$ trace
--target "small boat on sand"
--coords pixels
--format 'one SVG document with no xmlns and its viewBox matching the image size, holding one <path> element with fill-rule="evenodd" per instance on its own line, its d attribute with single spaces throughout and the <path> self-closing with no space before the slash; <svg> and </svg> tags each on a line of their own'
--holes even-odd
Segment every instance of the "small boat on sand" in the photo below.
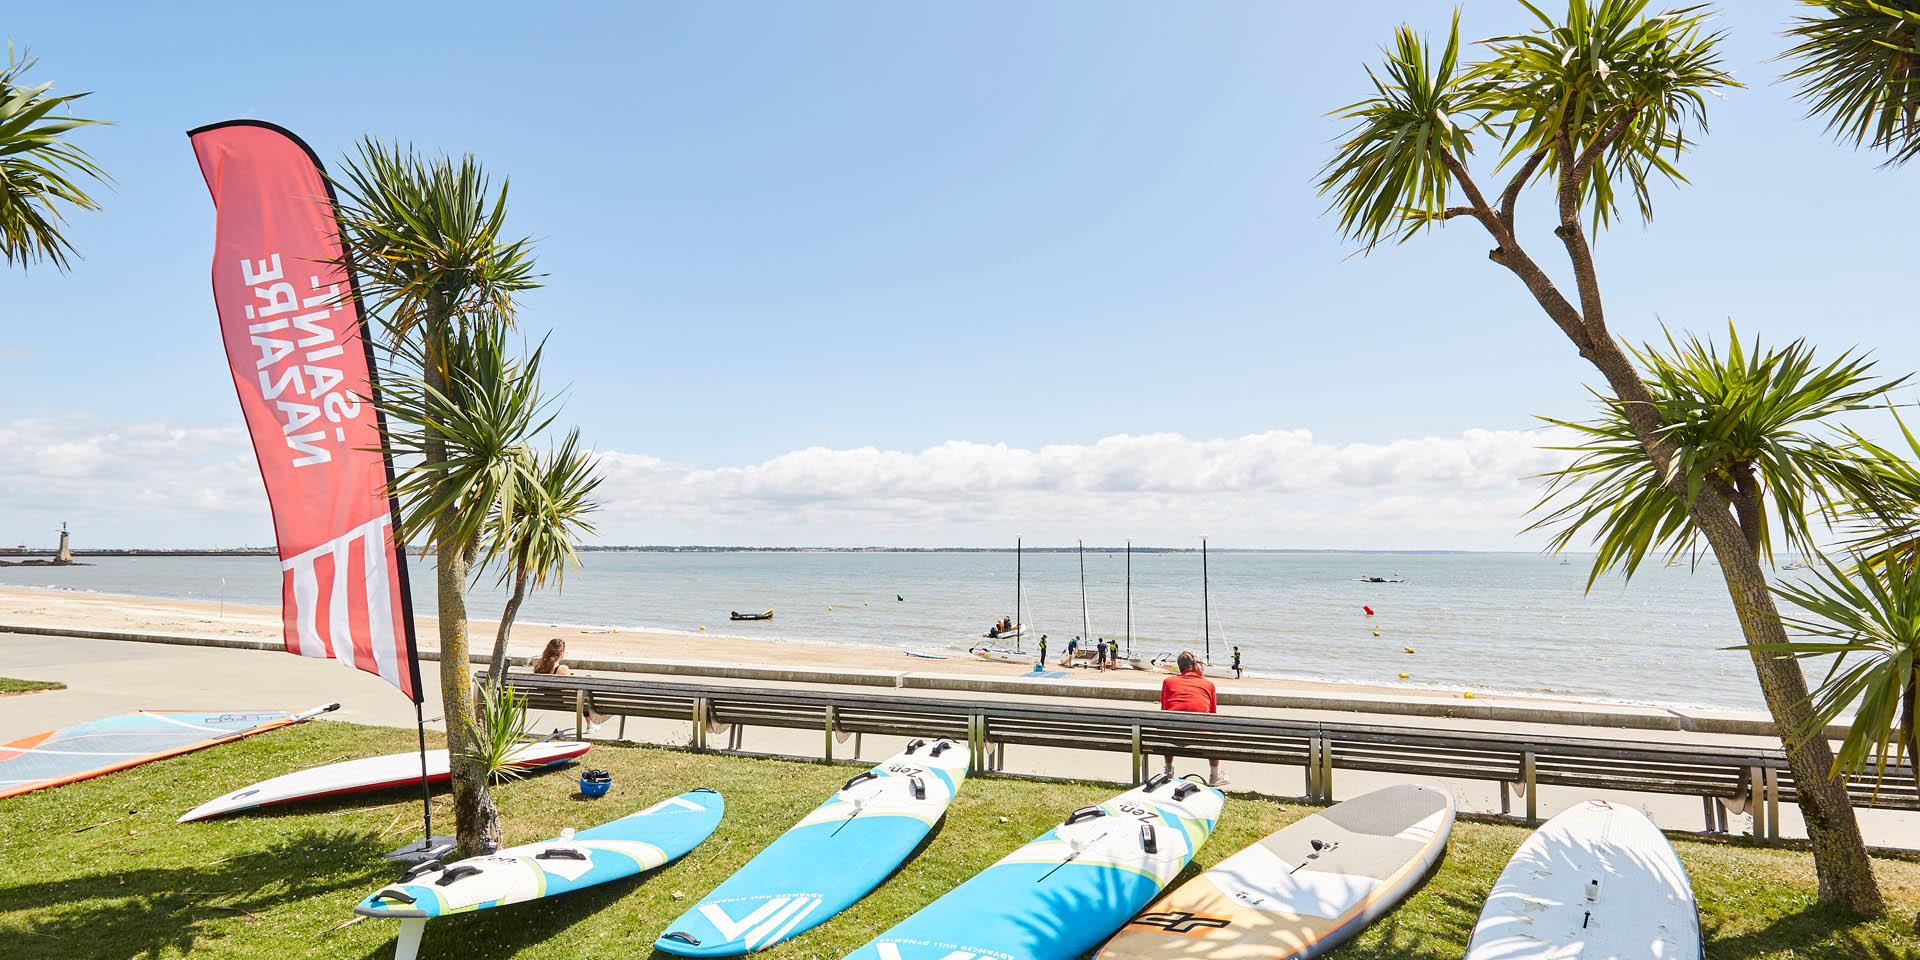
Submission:
<svg viewBox="0 0 1920 960">
<path fill-rule="evenodd" d="M 730 621 L 758 621 L 771 620 L 775 614 L 772 608 L 758 613 L 743 613 L 736 611 L 730 612 Z"/>
</svg>

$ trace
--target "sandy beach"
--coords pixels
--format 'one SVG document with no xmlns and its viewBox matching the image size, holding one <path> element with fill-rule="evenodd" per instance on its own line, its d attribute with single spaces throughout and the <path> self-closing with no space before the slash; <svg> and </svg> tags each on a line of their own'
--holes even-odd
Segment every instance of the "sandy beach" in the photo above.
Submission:
<svg viewBox="0 0 1920 960">
<path fill-rule="evenodd" d="M 520 658 L 536 655 L 550 638 L 564 638 L 571 657 L 633 657 L 827 668 L 913 670 L 1013 678 L 1028 673 L 1032 666 L 986 661 L 930 646 L 928 652 L 951 653 L 946 659 L 929 660 L 881 647 L 786 640 L 764 640 L 717 634 L 545 625 L 521 621 L 515 625 L 509 654 Z M 134 632 L 173 633 L 279 642 L 281 635 L 280 611 L 273 607 L 33 588 L 0 587 L 0 624 Z M 1374 699 L 1445 695 L 1485 702 L 1562 704 L 1591 702 L 1565 698 L 1524 697 L 1463 689 L 1453 691 L 1252 676 L 1216 681 L 1225 689 L 1267 690 Z M 1128 670 L 1071 669 L 1058 679 L 1060 683 L 1137 680 L 1159 675 Z M 473 620 L 474 652 L 490 650 L 497 627 L 494 622 Z M 418 621 L 422 650 L 437 649 L 437 620 L 423 615 Z M 1058 659 L 1058 646 L 1049 653 Z"/>
</svg>

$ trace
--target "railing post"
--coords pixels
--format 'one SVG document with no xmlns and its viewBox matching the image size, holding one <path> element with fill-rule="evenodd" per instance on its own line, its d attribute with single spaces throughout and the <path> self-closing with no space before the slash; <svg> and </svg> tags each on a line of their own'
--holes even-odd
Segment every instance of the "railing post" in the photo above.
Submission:
<svg viewBox="0 0 1920 960">
<path fill-rule="evenodd" d="M 1141 726 L 1136 722 L 1130 725 L 1132 773 L 1131 782 L 1136 784 L 1144 782 L 1145 762 L 1143 752 L 1143 746 Z"/>
<path fill-rule="evenodd" d="M 979 729 L 981 717 L 977 714 L 968 714 L 967 722 L 968 772 L 970 776 L 980 774 L 984 765 L 981 761 L 981 754 Z"/>
<path fill-rule="evenodd" d="M 695 697 L 692 702 L 693 722 L 692 745 L 695 750 L 705 750 L 708 719 L 710 707 L 708 697 Z"/>
<path fill-rule="evenodd" d="M 576 690 L 575 701 L 575 740 L 584 740 L 584 732 L 586 705 L 586 694 L 585 689 Z"/>
<path fill-rule="evenodd" d="M 1533 751 L 1524 751 L 1522 757 L 1523 790 L 1525 790 L 1526 812 L 1526 823 L 1530 825 L 1538 823 L 1538 798 L 1536 756 Z"/>
<path fill-rule="evenodd" d="M 834 736 L 837 719 L 837 709 L 836 705 L 828 704 L 825 709 L 825 731 L 823 757 L 824 761 L 829 763 L 833 762 Z"/>
<path fill-rule="evenodd" d="M 1320 760 L 1320 752 L 1322 748 L 1322 737 L 1312 736 L 1307 739 L 1307 756 L 1304 770 L 1307 800 L 1316 803 L 1320 798 L 1319 778 Z"/>
<path fill-rule="evenodd" d="M 1767 819 L 1766 843 L 1776 844 L 1780 838 L 1779 797 L 1780 793 L 1779 782 L 1779 774 L 1777 769 L 1770 767 L 1764 771 L 1765 800 Z"/>
<path fill-rule="evenodd" d="M 1767 811 L 1765 801 L 1765 782 L 1761 766 L 1749 766 L 1747 770 L 1748 790 L 1748 798 L 1747 807 L 1752 817 L 1751 835 L 1757 840 L 1762 840 L 1766 832 Z"/>
<path fill-rule="evenodd" d="M 1321 773 L 1320 777 L 1321 803 L 1334 803 L 1334 791 L 1332 779 L 1333 773 L 1333 744 L 1330 738 L 1323 738 L 1321 745 Z"/>
</svg>

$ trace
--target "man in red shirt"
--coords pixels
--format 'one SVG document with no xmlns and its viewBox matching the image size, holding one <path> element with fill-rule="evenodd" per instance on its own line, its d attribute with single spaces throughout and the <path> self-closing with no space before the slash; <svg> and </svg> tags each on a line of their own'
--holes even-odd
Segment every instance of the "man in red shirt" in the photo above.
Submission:
<svg viewBox="0 0 1920 960">
<path fill-rule="evenodd" d="M 1166 711 L 1217 713 L 1217 695 L 1214 684 L 1203 675 L 1197 658 L 1191 651 L 1182 651 L 1177 658 L 1178 675 L 1168 677 L 1163 681 L 1161 691 L 1161 708 Z M 1229 783 L 1229 778 L 1221 771 L 1219 760 L 1210 760 L 1209 783 L 1217 787 Z M 1169 776 L 1173 776 L 1173 758 L 1171 754 L 1164 756 L 1165 764 L 1164 771 Z"/>
</svg>

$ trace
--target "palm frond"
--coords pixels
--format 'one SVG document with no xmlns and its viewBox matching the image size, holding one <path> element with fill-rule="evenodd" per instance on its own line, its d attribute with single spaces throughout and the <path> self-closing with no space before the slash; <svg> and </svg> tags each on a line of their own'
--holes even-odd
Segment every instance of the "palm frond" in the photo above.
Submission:
<svg viewBox="0 0 1920 960">
<path fill-rule="evenodd" d="M 506 183 L 496 191 L 477 161 L 469 155 L 456 162 L 446 157 L 424 158 L 414 151 L 366 139 L 334 180 L 339 199 L 339 213 L 369 313 L 379 317 L 397 342 L 419 334 L 433 340 L 447 336 L 446 331 L 426 328 L 477 319 L 489 319 L 511 324 L 516 316 L 515 295 L 539 286 L 529 238 L 506 239 Z"/>
<path fill-rule="evenodd" d="M 1842 142 L 1887 152 L 1889 164 L 1903 164 L 1920 154 L 1920 3 L 1915 0 L 1803 0 L 1803 5 L 1818 9 L 1818 14 L 1796 18 L 1786 35 L 1798 42 L 1781 56 L 1795 64 L 1784 77 L 1798 83 L 1797 97 L 1807 104 L 1808 117 L 1825 117 L 1827 132 Z"/>
<path fill-rule="evenodd" d="M 1436 57 L 1426 39 L 1410 26 L 1400 26 L 1380 72 L 1369 69 L 1374 95 L 1333 111 L 1331 115 L 1354 122 L 1335 155 L 1320 171 L 1319 192 L 1331 196 L 1329 210 L 1337 214 L 1342 233 L 1371 247 L 1393 234 L 1401 241 L 1442 218 L 1451 192 L 1451 177 L 1444 158 L 1449 155 L 1462 162 L 1472 153 L 1471 133 L 1479 126 L 1477 92 L 1470 71 L 1461 66 L 1457 10 L 1443 49 Z"/>
<path fill-rule="evenodd" d="M 1535 510 L 1543 514 L 1529 529 L 1553 529 L 1550 549 L 1563 550 L 1587 536 L 1597 549 L 1588 584 L 1614 569 L 1629 576 L 1656 552 L 1670 561 L 1699 546 L 1692 506 L 1706 490 L 1726 500 L 1743 500 L 1761 513 L 1750 519 L 1763 558 L 1771 561 L 1776 531 L 1789 551 L 1817 553 L 1820 545 L 1812 524 L 1833 527 L 1851 514 L 1856 503 L 1887 496 L 1859 438 L 1831 423 L 1837 415 L 1875 407 L 1907 378 L 1875 378 L 1872 361 L 1848 351 L 1822 364 L 1804 339 L 1773 349 L 1756 340 L 1744 347 L 1730 325 L 1727 352 L 1697 338 L 1668 336 L 1664 351 L 1647 344 L 1633 351 L 1674 457 L 1663 473 L 1636 435 L 1623 402 L 1603 396 L 1601 418 L 1584 423 L 1542 418 L 1577 435 L 1577 443 L 1555 448 L 1575 455 L 1567 467 L 1553 473 Z"/>
<path fill-rule="evenodd" d="M 86 211 L 100 208 L 85 188 L 86 181 L 110 185 L 113 181 L 86 150 L 68 141 L 68 135 L 79 128 L 108 123 L 69 115 L 72 105 L 89 94 L 50 95 L 51 83 L 28 86 L 23 77 L 38 61 L 7 43 L 7 63 L 0 71 L 0 263 L 25 267 L 43 261 L 64 272 L 77 252 L 64 230 L 68 222 L 63 206 Z"/>
<path fill-rule="evenodd" d="M 1920 569 L 1911 563 L 1867 564 L 1856 561 L 1844 567 L 1829 557 L 1820 557 L 1810 580 L 1781 582 L 1773 587 L 1775 594 L 1800 612 L 1782 618 L 1798 639 L 1782 644 L 1753 644 L 1750 648 L 1762 654 L 1828 661 L 1826 676 L 1810 697 L 1812 716 L 1807 729 L 1790 732 L 1797 736 L 1813 736 L 1851 711 L 1854 716 L 1835 759 L 1834 772 L 1856 773 L 1875 766 L 1883 777 L 1888 767 L 1913 753 L 1915 737 L 1903 710 L 1904 697 L 1910 697 L 1920 658 Z"/>
<path fill-rule="evenodd" d="M 1489 57 L 1475 69 L 1484 89 L 1480 99 L 1489 124 L 1504 139 L 1503 167 L 1539 154 L 1545 157 L 1535 176 L 1552 179 L 1596 146 L 1602 151 L 1580 182 L 1581 198 L 1597 228 L 1615 219 L 1624 195 L 1629 195 L 1642 219 L 1652 218 L 1651 182 L 1658 178 L 1684 183 L 1676 162 L 1691 144 L 1693 133 L 1707 129 L 1707 97 L 1738 85 L 1718 55 L 1723 33 L 1708 28 L 1711 13 L 1705 5 L 1683 6 L 1648 15 L 1648 0 L 1570 0 L 1564 17 L 1557 21 L 1532 3 L 1523 3 L 1540 23 L 1533 31 L 1482 40 Z"/>
<path fill-rule="evenodd" d="M 489 684 L 480 689 L 475 716 L 467 721 L 468 740 L 470 747 L 464 758 L 482 769 L 490 779 L 516 779 L 524 775 L 524 769 L 513 762 L 515 755 L 526 740 L 532 727 L 525 695 L 513 689 Z"/>
</svg>

